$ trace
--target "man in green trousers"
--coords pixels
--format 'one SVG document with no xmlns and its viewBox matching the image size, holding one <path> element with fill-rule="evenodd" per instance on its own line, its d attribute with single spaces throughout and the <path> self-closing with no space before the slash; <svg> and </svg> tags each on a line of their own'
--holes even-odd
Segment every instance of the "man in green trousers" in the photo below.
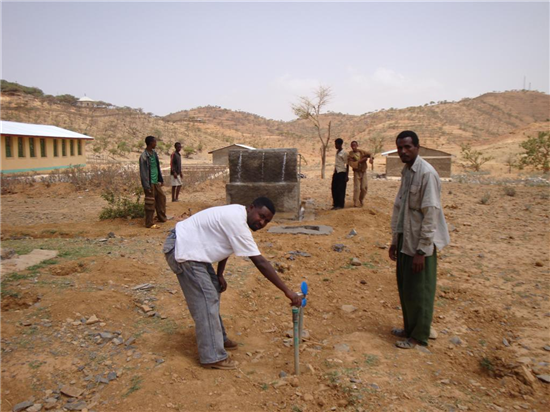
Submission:
<svg viewBox="0 0 550 412">
<path fill-rule="evenodd" d="M 391 225 L 392 231 L 392 242 L 389 252 L 390 259 L 397 262 L 397 281 L 404 322 L 404 329 L 394 328 L 392 334 L 404 339 L 395 343 L 398 348 L 410 349 L 418 345 L 427 346 L 430 334 L 436 287 L 437 258 L 436 248 L 440 250 L 450 243 L 448 230 L 441 204 L 441 182 L 438 174 L 432 166 L 418 155 L 420 147 L 418 137 L 414 131 L 403 131 L 396 137 L 396 144 L 399 157 L 405 165 L 402 171 L 401 185 L 394 203 Z"/>
</svg>

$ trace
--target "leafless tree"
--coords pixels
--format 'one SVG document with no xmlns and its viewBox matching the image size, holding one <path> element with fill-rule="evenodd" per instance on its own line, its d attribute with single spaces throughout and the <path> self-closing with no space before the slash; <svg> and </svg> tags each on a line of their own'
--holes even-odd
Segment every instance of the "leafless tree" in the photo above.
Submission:
<svg viewBox="0 0 550 412">
<path fill-rule="evenodd" d="M 292 109 L 295 115 L 300 119 L 307 120 L 312 123 L 322 144 L 321 149 L 321 178 L 325 179 L 326 154 L 331 135 L 331 123 L 329 120 L 327 127 L 327 132 L 323 134 L 323 126 L 321 123 L 320 115 L 322 111 L 332 98 L 332 92 L 330 87 L 320 86 L 315 90 L 313 98 L 311 98 L 304 96 L 299 97 L 298 103 L 292 105 Z"/>
</svg>

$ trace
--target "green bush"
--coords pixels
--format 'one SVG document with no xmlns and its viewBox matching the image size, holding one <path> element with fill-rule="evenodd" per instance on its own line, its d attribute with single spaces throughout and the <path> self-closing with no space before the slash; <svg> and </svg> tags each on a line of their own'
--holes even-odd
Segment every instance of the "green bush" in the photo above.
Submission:
<svg viewBox="0 0 550 412">
<path fill-rule="evenodd" d="M 41 89 L 34 87 L 30 87 L 21 85 L 15 82 L 10 82 L 2 79 L 0 86 L 2 93 L 18 93 L 29 94 L 38 97 L 42 97 L 45 95 Z"/>
<path fill-rule="evenodd" d="M 107 201 L 108 206 L 104 207 L 100 213 L 99 218 L 101 220 L 120 218 L 141 218 L 145 217 L 144 204 L 140 201 L 141 197 L 141 193 L 137 191 L 133 194 L 137 197 L 133 200 L 127 196 L 108 190 L 102 193 L 102 198 Z"/>
<path fill-rule="evenodd" d="M 507 196 L 514 197 L 516 195 L 516 191 L 514 187 L 509 186 L 505 186 L 504 188 L 504 192 Z"/>
</svg>

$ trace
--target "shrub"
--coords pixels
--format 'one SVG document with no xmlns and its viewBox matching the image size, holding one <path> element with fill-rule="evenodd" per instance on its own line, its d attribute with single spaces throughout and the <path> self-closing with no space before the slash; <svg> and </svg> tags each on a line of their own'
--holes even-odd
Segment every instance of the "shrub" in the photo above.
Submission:
<svg viewBox="0 0 550 412">
<path fill-rule="evenodd" d="M 525 151 L 520 159 L 520 164 L 523 166 L 530 166 L 537 170 L 541 170 L 545 173 L 550 173 L 550 132 L 539 132 L 537 136 L 528 136 L 528 139 L 520 144 L 520 145 Z"/>
<path fill-rule="evenodd" d="M 475 172 L 479 172 L 483 164 L 495 158 L 491 156 L 483 156 L 481 152 L 472 148 L 470 144 L 461 144 L 461 155 L 466 162 L 465 168 L 469 168 L 475 171 Z"/>
<path fill-rule="evenodd" d="M 141 197 L 141 191 L 137 191 L 133 194 L 136 196 L 135 201 L 128 196 L 108 190 L 102 193 L 102 198 L 107 201 L 108 206 L 104 207 L 100 213 L 99 218 L 101 220 L 120 218 L 141 218 L 145 217 L 144 204 L 140 201 Z"/>
<path fill-rule="evenodd" d="M 516 195 L 516 191 L 514 187 L 509 186 L 505 186 L 504 188 L 504 192 L 507 196 L 514 197 Z"/>
<path fill-rule="evenodd" d="M 488 204 L 490 200 L 491 194 L 490 196 L 490 192 L 486 192 L 480 200 L 480 203 L 484 205 Z"/>
</svg>

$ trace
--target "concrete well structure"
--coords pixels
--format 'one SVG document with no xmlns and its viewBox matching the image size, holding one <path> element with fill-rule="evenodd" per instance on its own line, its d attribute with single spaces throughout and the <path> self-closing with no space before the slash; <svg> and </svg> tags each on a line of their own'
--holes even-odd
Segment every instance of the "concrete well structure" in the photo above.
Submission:
<svg viewBox="0 0 550 412">
<path fill-rule="evenodd" d="M 300 184 L 298 176 L 298 150 L 293 148 L 285 149 L 232 150 L 229 153 L 230 182 L 226 186 L 227 204 L 241 204 L 246 206 L 252 203 L 255 198 L 263 196 L 267 197 L 273 201 L 278 212 L 297 213 L 300 205 Z"/>
</svg>

